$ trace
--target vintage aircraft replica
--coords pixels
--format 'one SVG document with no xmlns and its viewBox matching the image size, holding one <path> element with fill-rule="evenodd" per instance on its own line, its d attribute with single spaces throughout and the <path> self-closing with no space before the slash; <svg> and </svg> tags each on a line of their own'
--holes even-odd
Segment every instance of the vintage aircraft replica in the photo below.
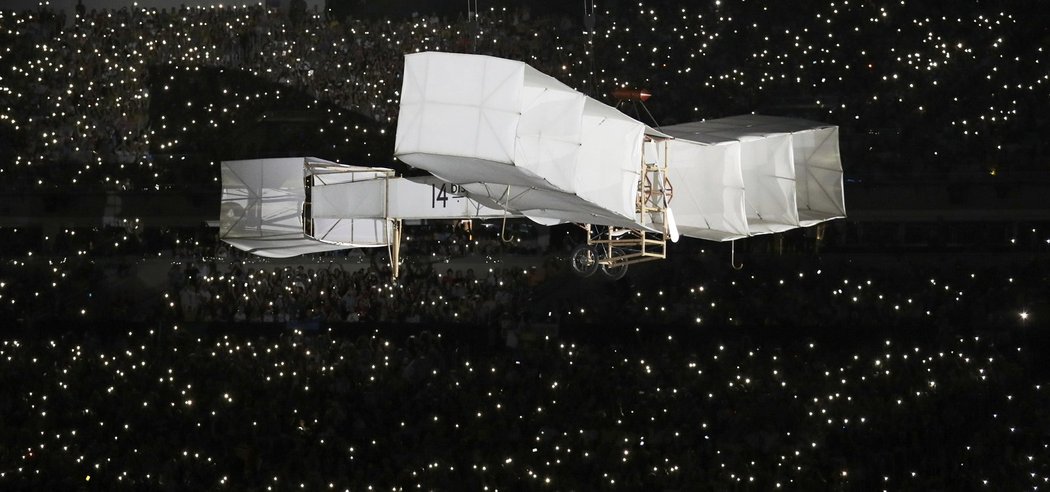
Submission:
<svg viewBox="0 0 1050 492">
<path fill-rule="evenodd" d="M 575 90 L 521 62 L 480 55 L 427 52 L 406 55 L 394 154 L 400 160 L 433 176 L 414 178 L 397 177 L 392 169 L 344 165 L 313 158 L 255 159 L 223 162 L 220 237 L 229 244 L 261 256 L 281 257 L 357 247 L 388 247 L 393 275 L 397 276 L 403 219 L 503 219 L 523 216 L 543 226 L 574 222 L 587 230 L 587 245 L 572 252 L 572 268 L 584 276 L 600 271 L 611 278 L 621 278 L 630 264 L 665 258 L 667 243 L 683 236 L 715 241 L 728 241 L 813 225 L 845 216 L 842 171 L 836 126 L 789 118 L 747 115 L 652 128 Z"/>
</svg>

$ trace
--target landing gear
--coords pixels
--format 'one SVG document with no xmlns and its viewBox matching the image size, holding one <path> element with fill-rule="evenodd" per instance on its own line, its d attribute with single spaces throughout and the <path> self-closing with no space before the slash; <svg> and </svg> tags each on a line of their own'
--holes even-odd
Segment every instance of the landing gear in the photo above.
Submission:
<svg viewBox="0 0 1050 492">
<path fill-rule="evenodd" d="M 619 263 L 614 265 L 610 264 L 602 264 L 600 267 L 601 272 L 608 280 L 613 281 L 619 280 L 625 276 L 629 265 L 625 263 Z M 622 256 L 624 253 L 617 248 L 614 248 L 613 253 L 613 257 Z M 604 249 L 599 247 L 598 249 L 604 254 Z"/>
<path fill-rule="evenodd" d="M 570 255 L 570 264 L 574 273 L 581 277 L 589 277 L 600 271 L 606 279 L 613 281 L 623 278 L 626 274 L 629 265 L 623 263 L 611 264 L 607 261 L 606 247 L 599 245 L 578 245 Z M 624 253 L 616 247 L 611 254 L 614 258 Z"/>
<path fill-rule="evenodd" d="M 599 267 L 597 251 L 589 245 L 583 244 L 573 249 L 570 255 L 570 264 L 573 271 L 580 277 L 589 277 L 595 273 Z"/>
</svg>

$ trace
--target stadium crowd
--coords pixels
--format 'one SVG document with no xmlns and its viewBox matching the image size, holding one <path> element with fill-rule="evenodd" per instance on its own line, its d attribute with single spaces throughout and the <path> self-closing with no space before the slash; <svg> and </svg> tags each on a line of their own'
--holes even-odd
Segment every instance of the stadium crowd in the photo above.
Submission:
<svg viewBox="0 0 1050 492">
<path fill-rule="evenodd" d="M 1015 326 L 1022 312 L 1046 310 L 1048 265 L 1043 257 L 1050 244 L 1035 227 L 991 250 L 977 249 L 944 258 L 920 251 L 942 251 L 944 246 L 931 241 L 918 252 L 869 248 L 854 253 L 848 246 L 817 245 L 804 233 L 783 241 L 754 239 L 740 246 L 746 268 L 731 269 L 726 245 L 692 242 L 676 245 L 666 261 L 634 267 L 625 279 L 610 284 L 600 275 L 580 281 L 570 273 L 568 257 L 577 242 L 570 227 L 550 230 L 520 222 L 508 226 L 513 241 L 505 242 L 498 227 L 429 224 L 408 226 L 403 239 L 401 277 L 392 282 L 386 248 L 343 251 L 290 260 L 266 260 L 227 246 L 208 228 L 152 228 L 130 223 L 123 226 L 71 228 L 41 237 L 33 228 L 2 229 L 4 260 L 0 265 L 0 313 L 11 319 L 36 320 L 167 319 L 188 322 L 431 322 L 491 326 L 519 320 L 554 324 L 617 323 L 624 317 L 645 323 L 726 326 L 850 326 L 887 327 L 927 324 L 930 329 L 950 331 L 951 326 L 979 321 L 992 326 Z M 140 289 L 134 287 L 151 265 L 167 265 L 165 279 Z M 138 293 L 134 301 L 126 300 L 114 284 L 125 284 Z M 144 296 L 152 289 L 160 289 L 164 301 Z"/>
<path fill-rule="evenodd" d="M 620 282 L 575 279 L 564 264 L 573 242 L 522 226 L 508 243 L 492 230 L 422 225 L 408 228 L 401 279 L 392 282 L 383 251 L 327 254 L 300 264 L 261 260 L 224 247 L 209 229 L 163 229 L 116 217 L 103 227 L 0 228 L 0 318 L 13 322 L 0 338 L 0 490 L 185 489 L 699 489 L 1009 490 L 1048 487 L 1050 472 L 1044 325 L 1050 314 L 1046 236 L 1042 229 L 994 240 L 1002 259 L 976 253 L 947 258 L 755 253 L 736 271 L 716 245 L 680 250 L 668 262 L 639 266 Z M 517 8 L 484 11 L 478 20 L 424 15 L 403 19 L 332 18 L 318 13 L 284 13 L 256 7 L 90 10 L 70 21 L 48 9 L 0 14 L 0 182 L 4 188 L 154 190 L 183 185 L 216 186 L 219 160 L 238 157 L 230 142 L 255 130 L 262 119 L 316 118 L 289 137 L 327 158 L 381 165 L 390 160 L 403 53 L 423 50 L 475 52 L 520 59 L 603 101 L 615 86 L 646 86 L 657 91 L 649 107 L 665 124 L 753 111 L 811 117 L 841 125 L 849 179 L 1019 179 L 1044 166 L 1047 84 L 1046 31 L 1038 16 L 1001 1 L 959 6 L 948 16 L 934 4 L 828 2 L 801 16 L 784 2 L 723 0 L 702 5 L 624 4 L 584 21 Z M 143 288 L 138 277 L 153 261 L 170 265 L 158 291 Z M 536 257 L 534 266 L 511 266 L 508 257 Z"/>
<path fill-rule="evenodd" d="M 827 3 L 804 15 L 785 11 L 797 7 L 763 0 L 672 7 L 660 2 L 620 5 L 585 19 L 495 7 L 469 19 L 418 15 L 403 19 L 334 18 L 315 12 L 298 15 L 251 6 L 213 8 L 88 10 L 72 23 L 50 10 L 0 11 L 0 37 L 8 48 L 0 56 L 4 77 L 0 81 L 0 169 L 9 185 L 151 188 L 190 178 L 206 184 L 217 179 L 216 161 L 230 157 L 215 149 L 225 144 L 209 135 L 234 133 L 264 109 L 282 105 L 296 91 L 313 99 L 297 106 L 327 107 L 329 115 L 312 131 L 332 142 L 362 144 L 386 137 L 396 125 L 403 54 L 423 50 L 474 52 L 522 60 L 609 104 L 613 88 L 645 86 L 656 91 L 650 108 L 665 124 L 755 111 L 806 117 L 842 125 L 848 173 L 856 179 L 922 176 L 931 179 L 1000 179 L 1025 176 L 1045 163 L 1046 142 L 1036 137 L 1046 126 L 1048 117 L 1035 109 L 1045 103 L 1049 79 L 1044 27 L 1021 6 L 979 2 L 945 15 L 938 7 L 919 3 Z M 170 92 L 208 70 L 253 76 L 258 81 L 234 91 L 223 81 L 173 103 Z M 389 145 L 383 151 L 333 157 L 364 159 L 375 165 L 390 161 Z M 377 126 L 347 124 L 354 112 L 369 116 Z M 178 174 L 180 165 L 209 172 Z M 319 144 L 317 153 L 332 152 Z"/>
<path fill-rule="evenodd" d="M 278 335 L 203 333 L 177 322 L 134 326 L 118 332 L 79 331 L 4 337 L 0 345 L 0 411 L 5 423 L 0 452 L 0 484 L 5 490 L 154 489 L 336 490 L 453 489 L 724 490 L 728 489 L 991 490 L 1042 488 L 1050 481 L 1045 354 L 1017 331 L 972 332 L 964 336 L 933 337 L 903 332 L 883 338 L 854 329 L 828 340 L 804 330 L 758 335 L 749 330 L 644 329 L 625 334 L 609 329 L 587 341 L 573 341 L 572 335 L 497 346 L 465 339 L 459 330 L 442 331 L 439 324 L 405 337 L 387 325 L 353 331 L 291 331 Z"/>
<path fill-rule="evenodd" d="M 563 266 L 566 243 L 545 249 L 551 259 L 536 269 L 461 270 L 456 261 L 485 258 L 479 251 L 443 249 L 453 263 L 405 264 L 402 280 L 391 283 L 381 253 L 364 265 L 333 254 L 309 266 L 284 266 L 227 251 L 201 231 L 174 231 L 174 247 L 146 230 L 120 253 L 72 255 L 62 262 L 28 256 L 0 269 L 0 304 L 20 299 L 4 317 L 51 309 L 59 322 L 43 320 L 0 337 L 0 411 L 6 430 L 0 448 L 0 487 L 9 490 L 92 488 L 212 489 L 507 488 L 717 490 L 732 488 L 953 489 L 1042 487 L 1049 480 L 1043 323 L 1050 270 L 1037 253 L 1029 263 L 991 262 L 985 257 L 938 261 L 920 255 L 916 263 L 838 255 L 752 255 L 738 272 L 706 249 L 636 269 L 622 281 L 577 280 Z M 103 272 L 106 258 L 151 258 L 161 246 L 162 261 L 173 261 L 165 289 L 140 305 L 121 305 L 120 296 L 105 293 L 119 273 Z M 55 242 L 54 252 L 81 250 L 135 233 L 134 228 Z M 47 268 L 31 288 L 6 275 L 27 265 Z M 463 231 L 421 230 L 422 243 L 464 241 Z M 96 295 L 85 314 L 76 312 L 85 293 Z M 538 337 L 534 326 L 554 327 Z"/>
<path fill-rule="evenodd" d="M 529 285 L 534 285 L 536 275 L 503 264 L 502 257 L 532 257 L 549 251 L 537 227 L 522 223 L 509 224 L 505 232 L 514 236 L 509 243 L 498 238 L 499 231 L 481 226 L 472 231 L 459 226 L 424 224 L 410 226 L 404 238 L 401 283 L 391 287 L 387 249 L 331 252 L 302 260 L 310 264 L 308 275 L 295 268 L 275 265 L 220 242 L 213 228 L 201 227 L 146 228 L 135 220 L 106 227 L 68 227 L 49 234 L 32 227 L 0 229 L 0 315 L 25 322 L 76 319 L 142 320 L 160 315 L 175 316 L 169 309 L 178 305 L 180 319 L 191 321 L 217 321 L 384 320 L 475 319 L 480 313 L 465 306 L 450 307 L 449 301 L 480 306 L 483 300 L 508 303 L 511 289 L 519 289 L 526 285 L 515 280 L 522 275 L 531 277 Z M 112 283 L 135 285 L 140 271 L 161 263 L 173 264 L 165 285 L 147 285 L 147 289 L 167 289 L 167 309 L 152 300 L 130 303 Z M 444 296 L 439 303 L 423 303 L 413 316 L 401 295 L 394 305 L 394 289 L 419 301 Z M 459 259 L 485 265 L 476 277 L 472 271 L 448 269 L 449 262 Z M 314 286 L 331 285 L 321 289 L 301 289 L 320 274 L 321 278 Z M 253 285 L 249 292 L 242 285 L 247 276 L 258 276 Z M 359 301 L 369 309 L 353 309 Z M 266 276 L 257 267 L 269 270 Z M 355 297 L 353 291 L 367 293 Z"/>
</svg>

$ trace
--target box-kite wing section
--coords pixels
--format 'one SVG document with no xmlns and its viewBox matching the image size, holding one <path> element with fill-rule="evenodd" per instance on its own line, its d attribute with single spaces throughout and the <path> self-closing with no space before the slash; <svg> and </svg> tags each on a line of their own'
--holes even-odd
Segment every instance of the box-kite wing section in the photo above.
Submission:
<svg viewBox="0 0 1050 492">
<path fill-rule="evenodd" d="M 605 266 L 665 257 L 665 239 L 677 240 L 679 235 L 724 242 L 754 235 L 780 232 L 845 216 L 837 127 L 795 119 L 748 115 L 676 125 L 653 129 L 581 93 L 519 61 L 476 55 L 427 52 L 406 55 L 394 156 L 460 187 L 481 204 L 525 216 L 544 225 L 571 222 L 603 230 L 598 236 L 589 233 L 588 244 L 605 248 L 598 261 Z"/>
<path fill-rule="evenodd" d="M 401 102 L 395 144 L 395 156 L 413 167 L 423 169 L 444 180 L 462 186 L 477 199 L 543 223 L 576 222 L 639 227 L 635 200 L 640 177 L 641 147 L 645 126 L 611 107 L 587 97 L 522 62 L 480 55 L 427 52 L 406 55 Z"/>
<path fill-rule="evenodd" d="M 393 172 L 386 169 L 342 165 L 314 158 L 291 158 L 222 161 L 222 197 L 219 222 L 221 239 L 237 248 L 260 256 L 279 258 L 350 248 L 386 246 L 390 243 L 391 225 L 380 213 L 368 218 L 346 217 L 337 212 L 352 195 L 372 209 L 385 203 L 377 176 Z M 355 179 L 373 184 L 366 194 L 351 195 L 321 192 L 325 187 L 312 185 L 327 182 L 336 187 L 341 183 L 351 182 Z M 315 217 L 311 210 L 316 202 L 318 213 Z"/>
<path fill-rule="evenodd" d="M 744 199 L 749 235 L 762 234 L 809 226 L 832 219 L 845 217 L 842 167 L 840 158 L 837 126 L 799 119 L 758 115 L 743 115 L 661 127 L 660 130 L 681 139 L 709 145 L 730 145 L 739 147 L 739 167 L 744 186 Z"/>
</svg>

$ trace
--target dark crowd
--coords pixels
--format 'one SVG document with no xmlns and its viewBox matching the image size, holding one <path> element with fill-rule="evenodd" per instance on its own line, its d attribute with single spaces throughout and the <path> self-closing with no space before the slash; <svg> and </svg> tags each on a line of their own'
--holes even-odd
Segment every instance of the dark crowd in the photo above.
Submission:
<svg viewBox="0 0 1050 492">
<path fill-rule="evenodd" d="M 152 327 L 132 326 L 119 333 L 72 332 L 4 338 L 0 346 L 0 412 L 6 425 L 0 455 L 0 482 L 5 490 L 153 489 L 166 490 L 397 490 L 410 489 L 701 490 L 754 489 L 825 490 L 1011 490 L 1044 488 L 1050 476 L 1047 447 L 1045 345 L 1033 346 L 1021 330 L 938 338 L 901 333 L 884 337 L 854 333 L 829 340 L 805 333 L 665 329 L 619 334 L 607 329 L 600 341 L 574 342 L 571 335 L 513 338 L 494 345 L 464 339 L 458 330 L 418 329 L 407 333 L 389 326 L 285 331 L 279 335 L 203 332 L 177 322 Z"/>
<path fill-rule="evenodd" d="M 843 161 L 852 180 L 878 181 L 906 179 L 1001 182 L 1031 179 L 1045 166 L 1047 118 L 1049 35 L 1033 3 L 974 2 L 945 12 L 940 5 L 920 2 L 828 2 L 799 6 L 780 2 L 724 0 L 685 6 L 661 1 L 599 5 L 588 15 L 536 12 L 524 6 L 488 6 L 476 14 L 440 17 L 422 12 L 391 19 L 235 5 L 205 8 L 96 10 L 87 1 L 82 13 L 48 10 L 0 11 L 0 39 L 7 49 L 0 53 L 0 169 L 9 187 L 154 189 L 177 185 L 215 185 L 218 162 L 236 152 L 280 152 L 248 142 L 243 149 L 230 146 L 259 134 L 260 122 L 313 118 L 277 145 L 327 158 L 379 164 L 391 162 L 389 138 L 396 124 L 403 54 L 423 50 L 470 52 L 522 60 L 609 105 L 617 87 L 646 87 L 655 94 L 644 110 L 627 103 L 621 109 L 649 124 L 667 124 L 753 112 L 805 117 L 842 126 Z"/>
<path fill-rule="evenodd" d="M 995 262 L 982 258 L 937 259 L 913 253 L 905 258 L 752 252 L 738 271 L 707 247 L 633 272 L 618 282 L 576 278 L 564 265 L 570 245 L 524 237 L 518 252 L 489 256 L 500 240 L 422 227 L 418 232 L 434 261 L 404 265 L 403 276 L 394 282 L 381 252 L 330 255 L 288 263 L 253 258 L 183 235 L 171 251 L 126 256 L 131 264 L 84 262 L 97 278 L 83 286 L 109 302 L 123 296 L 104 291 L 153 264 L 170 265 L 161 288 L 116 316 L 101 302 L 62 318 L 40 317 L 21 330 L 11 329 L 0 341 L 0 410 L 5 430 L 0 453 L 0 488 L 7 490 L 131 489 L 344 490 L 458 489 L 685 490 L 765 489 L 1009 490 L 1045 487 L 1050 477 L 1045 364 L 1048 269 L 1041 255 L 1014 254 Z M 66 287 L 44 302 L 3 277 L 0 301 L 59 307 L 77 288 Z M 54 279 L 89 277 L 64 265 Z M 512 266 L 510 262 L 533 259 L 533 266 Z"/>
<path fill-rule="evenodd" d="M 646 87 L 656 93 L 645 108 L 620 105 L 630 115 L 666 124 L 751 112 L 805 117 L 841 125 L 843 159 L 849 184 L 927 182 L 1012 184 L 1045 180 L 1049 35 L 1037 5 L 979 1 L 945 10 L 937 2 L 822 2 L 801 7 L 787 2 L 719 0 L 696 5 L 614 1 L 583 17 L 521 7 L 485 7 L 477 16 L 416 13 L 388 19 L 236 6 L 173 9 L 49 10 L 0 12 L 0 250 L 0 490 L 862 490 L 1018 490 L 1050 487 L 1046 319 L 1050 319 L 1050 239 L 1046 223 L 897 224 L 838 220 L 825 227 L 742 241 L 736 246 L 690 241 L 672 246 L 669 260 L 634 267 L 621 281 L 574 277 L 566 262 L 581 232 L 526 224 L 414 224 L 406 226 L 401 277 L 392 279 L 386 249 L 330 253 L 282 261 L 257 258 L 222 245 L 212 228 L 150 224 L 142 210 L 112 213 L 93 224 L 24 223 L 4 215 L 21 189 L 57 195 L 98 192 L 158 194 L 184 189 L 218 190 L 220 160 L 253 156 L 308 155 L 357 164 L 390 165 L 403 54 L 423 50 L 473 52 L 520 59 L 605 103 L 615 87 Z"/>
</svg>

